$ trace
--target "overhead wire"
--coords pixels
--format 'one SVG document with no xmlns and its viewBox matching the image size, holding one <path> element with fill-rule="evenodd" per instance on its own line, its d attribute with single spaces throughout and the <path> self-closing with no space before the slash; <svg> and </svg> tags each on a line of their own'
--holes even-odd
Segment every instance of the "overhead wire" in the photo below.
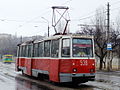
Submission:
<svg viewBox="0 0 120 90">
<path fill-rule="evenodd" d="M 71 20 L 78 21 L 79 21 L 91 18 L 95 16 L 95 14 L 91 14 L 91 15 L 85 17 L 85 16 L 78 19 L 73 19 Z M 105 11 L 104 12 L 96 13 L 98 14 L 102 14 L 107 12 Z"/>
<path fill-rule="evenodd" d="M 110 8 L 111 13 L 115 13 L 112 11 L 118 11 L 116 10 L 120 9 L 120 7 L 116 7 L 111 9 Z M 120 1 L 117 1 L 111 4 L 110 5 L 110 6 L 114 6 L 115 5 L 120 4 Z M 115 17 L 114 19 L 116 19 Z"/>
<path fill-rule="evenodd" d="M 38 16 L 35 17 L 30 20 L 27 21 L 23 24 L 18 26 L 20 27 L 17 28 L 20 28 L 24 26 L 26 24 L 31 22 L 32 20 L 32 23 L 34 19 L 35 20 L 41 17 L 47 13 L 49 12 L 47 11 L 43 13 Z M 67 0 L 66 2 L 61 5 L 64 5 L 70 2 L 71 1 L 73 0 Z M 43 23 L 42 21 L 41 23 Z M 44 23 L 46 23 L 45 21 Z M 49 6 L 49 8 L 50 8 L 50 7 Z M 47 9 L 48 9 L 48 8 L 47 7 Z M 39 22 L 38 21 L 38 23 L 39 23 Z"/>
<path fill-rule="evenodd" d="M 84 16 L 79 18 L 81 19 L 76 19 L 77 20 L 81 20 L 79 21 L 83 20 L 88 19 L 94 16 L 95 16 L 95 14 L 93 15 L 89 15 L 95 13 L 97 11 L 95 10 L 87 14 L 88 15 L 90 16 Z M 120 3 L 120 1 L 117 1 L 113 3 L 110 5 L 114 5 Z M 120 7 L 115 8 L 110 10 L 115 10 L 116 8 L 116 10 L 120 8 Z M 101 13 L 105 13 L 107 12 L 103 12 Z M 75 19 L 71 19 L 74 20 L 75 20 Z M 99 14 L 101 14 L 100 12 Z"/>
<path fill-rule="evenodd" d="M 27 22 L 32 21 L 39 18 L 40 17 L 41 17 L 46 14 L 48 14 L 48 10 L 50 7 L 45 9 L 47 9 L 47 11 L 46 11 L 39 15 L 29 20 L 29 21 Z"/>
<path fill-rule="evenodd" d="M 93 15 L 82 18 L 78 19 L 81 20 L 90 19 L 90 18 L 94 16 L 91 16 Z M 120 1 L 118 1 L 116 2 L 111 4 L 112 6 L 117 4 L 120 3 Z M 118 10 L 120 7 L 116 7 L 116 8 L 111 9 L 111 11 Z M 107 12 L 102 12 L 105 13 Z"/>
<path fill-rule="evenodd" d="M 111 9 L 112 11 L 115 10 L 119 9 L 120 7 L 115 8 Z"/>
<path fill-rule="evenodd" d="M 45 12 L 44 12 L 40 15 L 33 18 L 27 21 L 18 20 L 10 19 L 0 19 L 2 21 L 9 21 L 22 22 L 27 22 L 28 23 L 34 20 L 39 18 L 40 17 L 44 14 L 48 13 L 48 11 L 47 11 Z M 85 15 L 80 18 L 79 20 L 83 20 L 84 18 L 87 19 L 89 17 L 94 17 L 91 15 L 89 14 L 92 14 L 97 10 L 93 11 L 87 14 L 88 15 L 89 15 L 91 16 L 86 16 L 85 18 Z M 72 1 L 73 0 L 67 0 L 66 2 L 61 5 L 63 5 L 68 3 Z M 114 2 L 113 4 L 110 5 L 114 5 L 120 3 L 120 1 L 116 1 L 118 2 Z M 116 7 L 118 8 L 110 9 L 112 10 L 119 9 L 120 7 Z M 47 7 L 47 9 L 48 9 L 48 8 Z M 43 10 L 42 9 L 42 11 L 43 11 Z"/>
<path fill-rule="evenodd" d="M 109 5 L 112 6 L 113 6 L 120 3 L 120 1 L 117 1 L 111 4 Z M 120 7 L 117 7 L 112 9 L 110 10 L 113 11 L 119 9 Z"/>
<path fill-rule="evenodd" d="M 32 23 L 43 23 L 39 21 L 32 21 L 36 19 L 37 19 L 44 14 L 48 13 L 48 10 L 44 12 L 40 15 L 33 18 L 29 20 L 22 20 L 10 19 L 4 19 L 0 18 L 0 21 L 6 21 L 19 22 Z"/>
<path fill-rule="evenodd" d="M 31 23 L 32 22 L 32 23 L 43 23 L 43 22 L 35 21 L 35 22 L 33 22 L 35 20 L 41 17 L 42 15 L 48 13 L 48 10 L 40 15 L 35 17 L 27 21 L 24 21 L 24 20 L 23 21 L 22 20 L 12 20 L 12 19 L 0 19 L 1 21 L 26 22 L 23 24 L 22 27 L 24 24 L 26 24 L 26 23 Z M 96 15 L 95 14 L 93 14 L 95 11 L 93 11 L 87 14 L 87 15 L 89 15 L 89 16 L 83 16 L 83 17 L 81 17 L 78 19 L 80 22 L 82 20 L 88 19 Z M 72 0 L 67 0 L 65 3 L 61 4 L 64 5 L 72 1 Z M 114 5 L 120 3 L 120 1 L 115 2 L 110 5 Z M 117 10 L 118 8 L 120 8 L 120 7 L 115 8 L 111 9 L 113 11 L 113 10 Z M 75 19 L 72 19 L 72 20 L 75 20 Z M 92 14 L 91 16 L 90 14 Z M 48 9 L 48 8 L 47 8 Z M 42 10 L 43 11 L 43 10 Z"/>
<path fill-rule="evenodd" d="M 38 23 L 47 23 L 45 22 L 40 22 L 42 21 L 38 22 L 40 21 L 33 21 L 35 22 L 32 21 L 37 19 L 40 18 L 44 13 L 44 15 L 48 13 L 48 12 L 48 8 L 46 8 L 47 10 L 47 11 L 46 11 L 39 15 L 25 22 L 21 25 L 17 26 L 19 27 L 15 29 L 17 29 L 23 27 L 25 24 L 30 23 L 32 22 L 32 23 L 36 23 L 34 22 Z"/>
<path fill-rule="evenodd" d="M 67 0 L 66 2 L 61 5 L 64 5 L 72 1 L 73 0 Z"/>
<path fill-rule="evenodd" d="M 96 15 L 90 15 L 91 14 L 95 12 L 96 11 L 93 11 L 87 14 L 88 15 L 90 16 L 88 16 L 84 17 L 84 16 L 77 20 L 81 20 L 79 21 L 83 20 L 88 19 Z M 118 1 L 113 3 L 110 5 L 114 5 L 120 3 L 120 1 Z M 111 9 L 112 11 L 115 10 L 119 9 L 120 7 L 115 8 Z M 105 13 L 107 12 L 103 12 L 101 13 Z M 100 12 L 99 14 L 101 14 Z M 73 20 L 75 20 L 74 18 Z"/>
<path fill-rule="evenodd" d="M 2 21 L 9 21 L 20 22 L 31 23 L 29 22 L 37 23 L 35 22 L 32 21 L 35 20 L 39 18 L 44 14 L 48 13 L 48 11 L 47 11 L 43 13 L 42 14 L 31 19 L 27 21 L 18 20 L 10 19 L 0 19 Z M 94 17 L 92 16 L 85 16 L 87 17 L 83 17 L 78 20 L 81 20 L 86 19 L 90 17 Z M 63 5 L 68 3 L 72 1 L 73 0 L 67 0 L 66 2 L 61 5 Z M 94 12 L 91 12 L 87 15 L 89 15 Z M 37 21 L 38 24 L 40 22 Z M 47 9 L 48 9 L 48 8 L 47 7 Z M 41 21 L 41 23 L 42 23 L 42 22 Z"/>
<path fill-rule="evenodd" d="M 113 3 L 110 5 L 115 5 L 119 3 L 120 3 L 120 1 L 117 1 Z"/>
<path fill-rule="evenodd" d="M 95 14 L 96 10 L 92 11 L 85 15 L 80 17 L 79 19 L 76 19 L 78 21 L 79 20 L 80 21 L 86 19 L 88 19 L 95 16 Z M 102 14 L 107 12 L 105 11 L 104 12 L 100 12 L 96 14 Z M 76 20 L 74 19 L 72 19 L 74 20 Z"/>
</svg>

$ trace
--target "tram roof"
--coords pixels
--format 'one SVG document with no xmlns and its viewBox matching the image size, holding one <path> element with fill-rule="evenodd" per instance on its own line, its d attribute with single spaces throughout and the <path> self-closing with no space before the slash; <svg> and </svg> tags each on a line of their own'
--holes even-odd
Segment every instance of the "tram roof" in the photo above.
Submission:
<svg viewBox="0 0 120 90">
<path fill-rule="evenodd" d="M 44 38 L 40 40 L 30 41 L 24 42 L 21 44 L 19 45 L 25 45 L 29 44 L 36 43 L 44 41 L 57 39 L 62 38 L 93 38 L 93 36 L 87 35 L 73 34 L 70 34 L 66 35 L 57 35 Z"/>
<path fill-rule="evenodd" d="M 18 44 L 18 46 L 31 44 L 35 41 L 27 41 L 25 42 L 24 42 L 20 44 Z"/>
<path fill-rule="evenodd" d="M 43 41 L 50 40 L 52 40 L 62 38 L 93 38 L 93 36 L 87 35 L 74 34 L 71 34 L 67 35 L 57 35 L 49 37 L 44 38 L 41 40 L 37 40 L 33 42 L 36 43 Z"/>
</svg>

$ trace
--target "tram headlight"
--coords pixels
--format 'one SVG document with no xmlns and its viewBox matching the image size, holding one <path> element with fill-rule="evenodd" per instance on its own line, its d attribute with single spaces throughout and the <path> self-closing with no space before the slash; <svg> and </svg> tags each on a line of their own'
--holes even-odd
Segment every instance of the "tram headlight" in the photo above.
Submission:
<svg viewBox="0 0 120 90">
<path fill-rule="evenodd" d="M 73 68 L 73 72 L 77 72 L 77 69 L 75 68 Z"/>
</svg>

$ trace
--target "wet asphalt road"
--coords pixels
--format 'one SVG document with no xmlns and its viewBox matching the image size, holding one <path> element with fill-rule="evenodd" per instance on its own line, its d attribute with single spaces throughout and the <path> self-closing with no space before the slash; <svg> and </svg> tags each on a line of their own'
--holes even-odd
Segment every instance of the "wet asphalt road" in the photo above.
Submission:
<svg viewBox="0 0 120 90">
<path fill-rule="evenodd" d="M 90 81 L 86 83 L 80 84 L 78 86 L 66 85 L 65 84 L 63 85 L 61 84 L 57 85 L 47 81 L 42 81 L 37 79 L 37 78 L 26 76 L 24 76 L 20 73 L 22 72 L 15 72 L 15 67 L 14 69 L 15 65 L 13 64 L 4 64 L 0 62 L 0 90 L 120 90 L 120 71 L 112 72 L 103 72 L 101 71 L 97 72 L 96 77 L 96 81 L 92 81 L 92 82 Z"/>
</svg>

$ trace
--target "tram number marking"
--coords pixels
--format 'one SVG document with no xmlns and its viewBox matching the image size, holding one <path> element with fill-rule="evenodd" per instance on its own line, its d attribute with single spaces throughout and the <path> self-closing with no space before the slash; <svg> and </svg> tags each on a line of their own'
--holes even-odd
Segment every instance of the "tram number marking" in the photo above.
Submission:
<svg viewBox="0 0 120 90">
<path fill-rule="evenodd" d="M 80 65 L 83 66 L 87 66 L 88 65 L 88 61 L 86 60 L 80 60 Z"/>
</svg>

